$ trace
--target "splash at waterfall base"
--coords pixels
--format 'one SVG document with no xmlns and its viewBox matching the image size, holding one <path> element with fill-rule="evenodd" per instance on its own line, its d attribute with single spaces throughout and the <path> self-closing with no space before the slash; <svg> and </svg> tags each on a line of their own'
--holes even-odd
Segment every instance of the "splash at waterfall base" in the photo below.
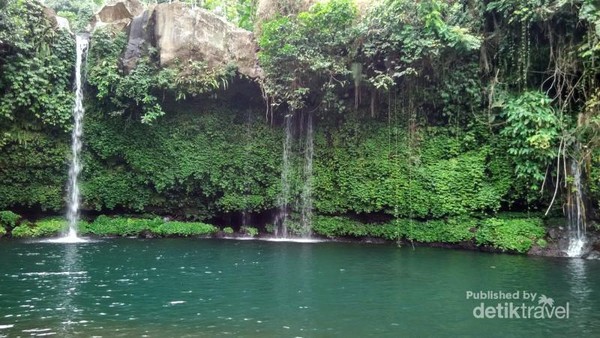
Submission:
<svg viewBox="0 0 600 338">
<path fill-rule="evenodd" d="M 595 231 L 588 231 L 586 238 L 586 244 L 582 247 L 581 254 L 577 256 L 570 256 L 568 253 L 568 249 L 572 242 L 572 237 L 569 228 L 565 224 L 553 226 L 548 228 L 546 236 L 548 243 L 545 247 L 535 246 L 528 252 L 528 255 L 536 256 L 559 257 L 568 257 L 590 259 L 600 259 L 600 234 Z"/>
</svg>

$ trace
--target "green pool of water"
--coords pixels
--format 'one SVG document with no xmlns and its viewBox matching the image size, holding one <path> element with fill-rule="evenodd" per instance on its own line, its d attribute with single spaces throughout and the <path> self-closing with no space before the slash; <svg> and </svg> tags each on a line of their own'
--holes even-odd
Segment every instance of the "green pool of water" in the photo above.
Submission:
<svg viewBox="0 0 600 338">
<path fill-rule="evenodd" d="M 0 336 L 56 335 L 61 336 L 138 336 L 161 337 L 196 336 L 296 337 L 433 336 L 600 336 L 600 262 L 576 259 L 554 259 L 423 248 L 401 248 L 391 245 L 367 245 L 336 243 L 277 243 L 257 241 L 166 239 L 157 240 L 115 239 L 82 244 L 31 243 L 15 241 L 0 241 Z M 509 306 L 542 306 L 547 311 L 569 304 L 569 318 L 511 318 L 475 318 L 473 311 L 482 304 L 486 307 Z M 480 300 L 466 297 L 469 291 L 475 294 L 518 294 L 519 300 Z M 524 291 L 537 294 L 534 301 L 523 299 Z"/>
</svg>

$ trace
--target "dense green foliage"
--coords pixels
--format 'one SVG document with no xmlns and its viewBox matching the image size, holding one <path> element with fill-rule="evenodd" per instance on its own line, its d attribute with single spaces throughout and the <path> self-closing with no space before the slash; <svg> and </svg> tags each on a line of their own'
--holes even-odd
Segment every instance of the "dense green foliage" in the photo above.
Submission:
<svg viewBox="0 0 600 338">
<path fill-rule="evenodd" d="M 55 31 L 50 20 L 45 14 L 41 5 L 35 2 L 9 1 L 3 10 L 0 22 L 0 147 L 15 143 L 21 144 L 34 141 L 45 136 L 45 133 L 70 129 L 70 119 L 73 103 L 70 80 L 74 64 L 74 42 L 66 31 Z"/>
<path fill-rule="evenodd" d="M 351 28 L 357 11 L 350 0 L 336 0 L 314 5 L 309 12 L 300 13 L 297 17 L 282 17 L 264 24 L 259 42 L 261 49 L 259 56 L 260 63 L 269 74 L 265 81 L 266 94 L 273 99 L 272 106 L 277 107 L 283 104 L 292 112 L 306 107 L 309 103 L 320 104 L 320 99 L 308 103 L 308 97 L 320 97 L 324 102 L 324 109 L 342 109 L 334 91 L 343 86 L 350 72 L 346 67 L 349 45 L 352 40 Z"/>
<path fill-rule="evenodd" d="M 542 238 L 545 232 L 540 219 L 534 218 L 492 218 L 481 221 L 465 217 L 451 218 L 444 220 L 421 222 L 408 219 L 399 219 L 384 223 L 376 223 L 366 224 L 349 218 L 336 216 L 317 216 L 314 221 L 314 233 L 331 238 L 346 237 L 376 237 L 392 240 L 405 240 L 426 243 L 455 243 L 466 242 L 476 239 L 478 244 L 489 245 L 502 250 L 525 252 L 534 244 L 544 245 L 545 241 Z M 188 222 L 170 221 L 159 218 L 135 218 L 99 216 L 92 222 L 79 221 L 80 234 L 100 236 L 158 236 L 162 237 L 177 236 L 199 236 L 215 234 L 219 229 L 211 225 L 199 222 Z M 23 238 L 51 237 L 65 231 L 68 226 L 63 218 L 46 218 L 32 222 L 24 221 L 19 223 L 21 216 L 9 211 L 1 211 L 0 216 L 0 228 L 3 236 L 9 228 L 12 237 Z M 244 226 L 240 228 L 240 233 L 252 237 L 257 236 L 259 232 L 256 227 Z M 222 230 L 226 234 L 233 234 L 232 227 L 226 227 Z"/>
<path fill-rule="evenodd" d="M 501 219 L 491 218 L 484 221 L 478 230 L 476 236 L 477 244 L 489 244 L 503 250 L 513 250 L 519 252 L 525 252 L 530 249 L 533 244 L 539 239 L 543 237 L 545 233 L 541 220 L 537 219 Z"/>
<path fill-rule="evenodd" d="M 497 212 L 503 203 L 511 198 L 508 193 L 521 189 L 517 181 L 512 180 L 512 170 L 507 161 L 502 139 L 488 134 L 488 145 L 472 143 L 473 134 L 457 135 L 442 128 L 430 128 L 420 132 L 419 154 L 410 154 L 406 133 L 401 129 L 387 126 L 382 123 L 372 123 L 357 121 L 349 121 L 330 134 L 329 139 L 318 138 L 315 168 L 316 201 L 315 205 L 318 211 L 332 214 L 349 212 L 364 213 L 384 212 L 397 217 L 414 218 L 436 218 L 482 212 Z M 413 156 L 414 161 L 405 161 L 409 156 Z"/>
<path fill-rule="evenodd" d="M 211 225 L 199 222 L 189 222 L 165 221 L 160 218 L 150 218 L 152 219 L 99 216 L 92 222 L 79 221 L 79 227 L 80 233 L 84 235 L 109 236 L 133 236 L 150 235 L 163 237 L 176 236 L 192 236 L 209 235 L 216 232 L 217 228 Z M 25 222 L 11 230 L 11 236 L 18 238 L 47 237 L 55 236 L 60 233 L 66 231 L 68 224 L 64 219 L 54 218 L 45 218 L 37 221 L 33 223 Z"/>
<path fill-rule="evenodd" d="M 218 231 L 214 226 L 199 222 L 188 222 L 166 221 L 159 218 L 148 219 L 130 218 L 99 216 L 91 223 L 85 223 L 81 226 L 81 233 L 103 236 L 109 235 L 128 236 L 137 236 L 145 233 L 160 236 L 185 236 L 208 235 Z"/>
<path fill-rule="evenodd" d="M 525 92 L 517 98 L 510 98 L 503 109 L 506 116 L 506 125 L 501 133 L 510 139 L 508 153 L 512 155 L 516 163 L 516 172 L 518 177 L 528 177 L 537 182 L 541 182 L 545 179 L 544 171 L 556 156 L 556 148 L 558 141 L 560 129 L 559 122 L 551 107 L 551 99 L 539 92 Z"/>
<path fill-rule="evenodd" d="M 7 232 L 7 230 L 14 228 L 17 224 L 21 217 L 17 214 L 11 211 L 0 211 L 0 237 L 4 236 Z"/>
<path fill-rule="evenodd" d="M 17 224 L 21 217 L 17 214 L 11 211 L 0 211 L 0 226 L 4 229 L 9 229 L 14 228 Z"/>
<path fill-rule="evenodd" d="M 47 237 L 54 236 L 60 233 L 65 231 L 68 227 L 67 222 L 61 219 L 50 218 L 48 219 L 43 219 L 35 222 L 35 224 L 26 222 L 14 228 L 11 233 L 12 236 L 18 238 L 24 238 Z"/>
<path fill-rule="evenodd" d="M 86 153 L 82 192 L 88 207 L 102 210 L 124 207 L 134 211 L 155 210 L 164 214 L 173 214 L 196 219 L 207 219 L 217 212 L 242 211 L 260 211 L 271 207 L 279 188 L 279 151 L 281 144 L 281 134 L 260 122 L 248 120 L 247 113 L 254 119 L 254 113 L 246 112 L 239 114 L 229 109 L 212 105 L 200 110 L 191 107 L 165 117 L 158 126 L 149 126 L 131 121 L 124 117 L 103 116 L 102 112 L 89 111 L 86 118 Z"/>
<path fill-rule="evenodd" d="M 543 238 L 545 231 L 540 218 L 493 218 L 481 220 L 465 217 L 450 218 L 443 220 L 433 220 L 422 222 L 409 219 L 397 219 L 391 222 L 366 224 L 352 219 L 337 216 L 333 217 L 320 216 L 315 219 L 313 229 L 318 234 L 332 238 L 341 237 L 379 237 L 391 240 L 405 240 L 426 243 L 457 243 L 474 241 L 481 245 L 488 245 L 501 250 L 525 253 L 535 244 L 545 246 Z"/>
<path fill-rule="evenodd" d="M 88 82 L 95 87 L 97 91 L 96 95 L 104 109 L 115 115 L 121 115 L 127 110 L 130 116 L 140 118 L 142 122 L 150 123 L 165 114 L 155 93 L 163 84 L 168 83 L 170 79 L 166 78 L 157 79 L 158 70 L 146 59 L 142 60 L 132 72 L 127 77 L 119 66 L 119 59 L 127 42 L 127 38 L 123 32 L 113 32 L 107 29 L 101 29 L 94 32 L 88 58 L 90 66 L 88 72 Z"/>
</svg>

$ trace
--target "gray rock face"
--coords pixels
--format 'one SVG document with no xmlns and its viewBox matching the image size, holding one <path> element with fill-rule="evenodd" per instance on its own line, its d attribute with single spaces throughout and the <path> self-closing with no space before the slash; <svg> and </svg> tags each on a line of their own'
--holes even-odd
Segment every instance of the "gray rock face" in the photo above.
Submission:
<svg viewBox="0 0 600 338">
<path fill-rule="evenodd" d="M 128 26 L 135 16 L 139 16 L 144 10 L 144 6 L 137 0 L 124 0 L 104 6 L 99 12 L 94 15 L 90 24 L 89 31 L 104 26 L 109 25 L 118 30 L 122 30 Z"/>
<path fill-rule="evenodd" d="M 199 8 L 192 8 L 181 3 L 156 5 L 150 20 L 153 27 L 153 39 L 159 54 L 161 66 L 167 66 L 176 60 L 185 61 L 192 60 L 206 62 L 209 67 L 217 68 L 232 64 L 237 65 L 239 73 L 253 78 L 260 77 L 260 70 L 257 63 L 257 46 L 254 36 L 251 32 L 241 29 L 210 12 Z"/>
</svg>

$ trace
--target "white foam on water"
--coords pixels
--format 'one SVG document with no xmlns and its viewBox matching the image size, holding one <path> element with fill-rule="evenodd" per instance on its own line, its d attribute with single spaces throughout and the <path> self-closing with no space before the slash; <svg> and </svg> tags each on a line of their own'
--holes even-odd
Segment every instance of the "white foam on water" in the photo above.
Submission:
<svg viewBox="0 0 600 338">
<path fill-rule="evenodd" d="M 46 332 L 51 330 L 51 328 L 47 328 L 39 329 L 41 328 L 37 328 L 33 329 L 30 329 L 22 330 L 22 332 L 29 333 L 42 332 Z"/>
<path fill-rule="evenodd" d="M 87 238 L 79 237 L 75 234 L 73 235 L 69 234 L 69 235 L 62 237 L 48 239 L 44 239 L 36 242 L 45 243 L 67 244 L 89 243 L 94 241 Z"/>
<path fill-rule="evenodd" d="M 581 257 L 583 253 L 583 249 L 586 243 L 585 239 L 583 238 L 572 238 L 569 243 L 569 246 L 566 253 L 568 257 Z"/>
<path fill-rule="evenodd" d="M 87 271 L 75 271 L 71 272 L 32 272 L 22 273 L 22 275 L 29 276 L 41 276 L 60 275 L 82 275 L 87 274 Z"/>
<path fill-rule="evenodd" d="M 280 242 L 304 243 L 318 243 L 327 242 L 329 241 L 324 239 L 308 238 L 289 238 L 267 237 L 264 238 L 260 237 L 223 237 L 223 239 L 232 240 L 248 241 L 253 240 L 257 241 Z"/>
<path fill-rule="evenodd" d="M 244 241 L 253 240 L 257 240 L 257 238 L 251 237 L 222 237 L 223 239 L 230 240 L 239 240 Z"/>
<path fill-rule="evenodd" d="M 0 329 L 6 329 L 14 327 L 14 324 L 8 324 L 4 325 L 0 325 Z"/>
<path fill-rule="evenodd" d="M 258 240 L 273 242 L 284 242 L 303 243 L 318 243 L 327 242 L 327 240 L 311 238 L 259 238 Z"/>
</svg>

